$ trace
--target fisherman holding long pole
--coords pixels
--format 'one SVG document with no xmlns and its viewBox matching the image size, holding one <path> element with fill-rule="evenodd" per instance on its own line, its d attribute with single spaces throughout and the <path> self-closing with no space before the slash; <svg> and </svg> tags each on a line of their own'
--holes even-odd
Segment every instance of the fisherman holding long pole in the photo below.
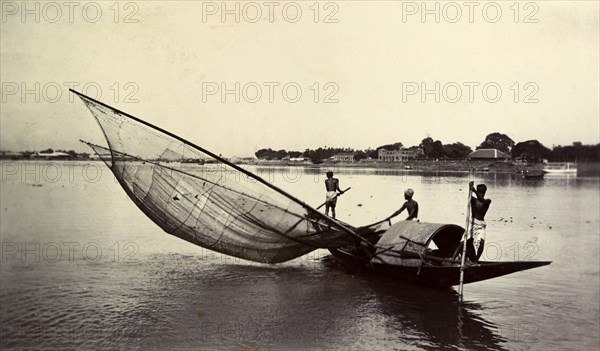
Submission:
<svg viewBox="0 0 600 351">
<path fill-rule="evenodd" d="M 462 298 L 464 274 L 465 266 L 468 260 L 469 263 L 477 263 L 483 252 L 486 233 L 486 224 L 484 219 L 487 212 L 492 201 L 485 198 L 487 188 L 485 184 L 479 184 L 475 189 L 473 181 L 470 181 L 467 208 L 465 231 L 463 239 L 463 250 L 460 277 L 459 294 Z M 475 193 L 475 197 L 471 196 Z"/>
<path fill-rule="evenodd" d="M 326 195 L 326 199 L 325 206 L 326 207 L 325 214 L 329 216 L 329 211 L 331 207 L 332 216 L 335 220 L 336 214 L 335 209 L 337 201 L 338 191 L 340 195 L 344 193 L 339 187 L 339 181 L 337 178 L 333 178 L 333 172 L 331 171 L 326 172 L 327 178 L 325 181 L 326 191 L 327 191 Z"/>
<path fill-rule="evenodd" d="M 486 234 L 486 227 L 485 216 L 492 201 L 491 199 L 486 199 L 485 196 L 487 189 L 486 184 L 478 184 L 476 189 L 473 185 L 473 180 L 469 184 L 470 192 L 476 195 L 470 199 L 471 215 L 471 220 L 469 233 L 469 237 L 467 241 L 467 256 L 473 263 L 477 263 L 483 252 Z"/>
</svg>

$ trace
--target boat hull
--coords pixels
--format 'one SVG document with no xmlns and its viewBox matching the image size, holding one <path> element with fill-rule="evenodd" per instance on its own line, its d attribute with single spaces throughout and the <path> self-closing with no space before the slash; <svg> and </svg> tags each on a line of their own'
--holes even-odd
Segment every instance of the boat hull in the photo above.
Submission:
<svg viewBox="0 0 600 351">
<path fill-rule="evenodd" d="M 360 258 L 349 252 L 338 249 L 329 250 L 335 258 L 339 260 L 342 264 L 354 267 L 370 273 L 403 280 L 423 285 L 439 288 L 446 288 L 460 284 L 460 265 L 455 265 L 449 266 L 441 265 L 437 266 L 425 265 L 419 267 L 394 265 L 379 263 L 375 260 L 371 261 L 368 257 Z M 468 266 L 464 271 L 464 284 L 477 282 L 498 277 L 517 272 L 547 265 L 551 263 L 550 261 L 506 261 L 504 262 L 480 262 L 479 264 Z"/>
<path fill-rule="evenodd" d="M 575 174 L 577 173 L 577 169 L 544 169 L 543 171 L 544 173 L 555 174 Z"/>
<path fill-rule="evenodd" d="M 523 179 L 543 179 L 544 175 L 544 174 L 543 170 L 539 169 L 531 168 L 533 169 L 527 169 L 523 170 Z"/>
<path fill-rule="evenodd" d="M 570 162 L 563 163 L 559 162 L 557 163 L 549 163 L 543 168 L 543 172 L 545 173 L 554 174 L 576 174 L 577 172 L 577 166 L 573 163 L 568 163 Z"/>
<path fill-rule="evenodd" d="M 523 179 L 542 179 L 545 177 L 541 176 L 523 176 Z"/>
</svg>

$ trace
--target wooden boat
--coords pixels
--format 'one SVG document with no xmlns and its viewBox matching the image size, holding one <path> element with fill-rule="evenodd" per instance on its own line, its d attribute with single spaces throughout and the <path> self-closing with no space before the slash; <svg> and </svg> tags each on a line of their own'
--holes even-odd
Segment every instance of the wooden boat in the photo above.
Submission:
<svg viewBox="0 0 600 351">
<path fill-rule="evenodd" d="M 289 261 L 318 249 L 330 249 L 335 256 L 375 272 L 404 278 L 435 286 L 450 286 L 458 283 L 460 269 L 458 254 L 463 228 L 452 225 L 403 222 L 390 227 L 386 221 L 358 228 L 331 218 L 257 175 L 219 156 L 172 133 L 75 91 L 70 90 L 80 97 L 100 126 L 107 141 L 107 147 L 86 142 L 108 166 L 125 192 L 141 211 L 167 233 L 210 250 L 252 261 L 271 264 Z M 548 262 L 500 262 L 468 267 L 465 273 L 465 282 L 470 283 L 550 263 Z M 188 160 L 216 163 L 215 167 L 197 167 L 186 162 Z"/>
<path fill-rule="evenodd" d="M 457 225 L 403 221 L 385 229 L 385 223 L 381 223 L 379 228 L 370 228 L 379 233 L 379 237 L 371 240 L 376 249 L 362 245 L 337 249 L 329 249 L 333 256 L 344 264 L 370 272 L 409 281 L 420 284 L 440 288 L 445 288 L 459 284 L 461 263 L 463 228 Z M 472 283 L 550 264 L 550 261 L 506 261 L 502 262 L 483 262 L 467 265 L 464 271 L 464 283 Z"/>
<path fill-rule="evenodd" d="M 550 163 L 547 163 L 544 167 L 543 171 L 546 173 L 559 174 L 576 174 L 577 172 L 577 168 L 575 164 L 574 163 L 566 162 L 554 162 Z"/>
<path fill-rule="evenodd" d="M 524 179 L 543 179 L 544 175 L 544 171 L 540 169 L 524 169 L 522 175 Z"/>
</svg>

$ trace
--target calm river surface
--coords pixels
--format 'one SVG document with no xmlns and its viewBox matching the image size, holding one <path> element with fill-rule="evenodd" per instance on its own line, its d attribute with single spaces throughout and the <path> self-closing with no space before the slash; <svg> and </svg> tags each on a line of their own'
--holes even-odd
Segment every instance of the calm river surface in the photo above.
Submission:
<svg viewBox="0 0 600 351">
<path fill-rule="evenodd" d="M 455 289 L 443 291 L 417 287 L 392 280 L 352 274 L 340 269 L 324 249 L 283 264 L 264 265 L 231 258 L 202 249 L 163 232 L 133 204 L 102 163 L 46 163 L 2 161 L 1 204 L 0 339 L 1 350 L 57 349 L 189 350 L 441 350 L 595 350 L 600 348 L 600 281 L 599 277 L 600 179 L 569 176 L 548 176 L 542 180 L 523 180 L 514 174 L 421 173 L 370 169 L 335 169 L 342 188 L 353 188 L 338 200 L 338 218 L 357 226 L 385 218 L 402 205 L 404 188 L 411 187 L 420 206 L 421 221 L 464 225 L 468 181 L 485 182 L 493 203 L 487 216 L 488 228 L 484 260 L 552 260 L 552 265 L 465 286 L 465 302 L 459 306 Z M 260 175 L 316 207 L 324 201 L 324 175 L 307 168 L 260 168 Z"/>
</svg>

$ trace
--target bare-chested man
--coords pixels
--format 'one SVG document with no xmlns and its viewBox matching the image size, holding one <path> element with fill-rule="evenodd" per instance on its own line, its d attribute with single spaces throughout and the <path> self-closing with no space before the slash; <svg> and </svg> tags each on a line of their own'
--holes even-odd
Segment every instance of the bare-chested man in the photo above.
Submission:
<svg viewBox="0 0 600 351">
<path fill-rule="evenodd" d="M 414 190 L 409 188 L 410 189 L 405 190 L 404 194 L 405 202 L 400 209 L 395 212 L 390 216 L 386 219 L 389 220 L 398 215 L 406 209 L 408 213 L 406 220 L 410 221 L 414 220 L 418 220 L 418 203 L 412 199 L 414 194 Z"/>
<path fill-rule="evenodd" d="M 471 196 L 471 224 L 468 235 L 467 244 L 467 253 L 466 255 L 472 262 L 477 263 L 483 252 L 486 234 L 486 224 L 484 219 L 487 212 L 492 201 L 484 197 L 487 190 L 486 184 L 481 184 L 477 185 L 477 188 L 474 188 L 474 181 L 469 181 L 469 187 L 475 196 Z"/>
<path fill-rule="evenodd" d="M 331 208 L 332 216 L 334 218 L 336 217 L 335 206 L 336 208 L 337 198 L 338 194 L 343 194 L 344 192 L 339 187 L 339 181 L 337 178 L 333 178 L 333 172 L 329 171 L 325 174 L 327 175 L 327 179 L 325 180 L 325 184 L 327 193 L 326 194 L 325 213 L 328 217 L 330 208 Z"/>
</svg>

